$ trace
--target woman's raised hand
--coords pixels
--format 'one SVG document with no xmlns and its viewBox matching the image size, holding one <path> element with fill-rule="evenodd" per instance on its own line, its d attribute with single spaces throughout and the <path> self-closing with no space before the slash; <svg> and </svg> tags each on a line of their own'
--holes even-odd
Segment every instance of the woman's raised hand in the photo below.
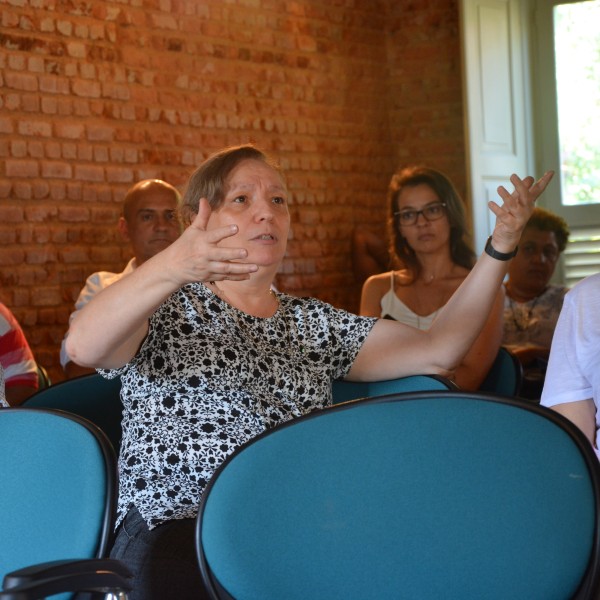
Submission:
<svg viewBox="0 0 600 600">
<path fill-rule="evenodd" d="M 199 203 L 199 211 L 192 222 L 178 239 L 160 254 L 175 281 L 179 286 L 198 281 L 244 280 L 249 278 L 250 274 L 258 269 L 257 265 L 243 262 L 247 255 L 247 249 L 219 245 L 220 242 L 238 233 L 237 225 L 231 225 L 214 229 L 206 229 L 212 210 L 207 200 L 203 198 Z"/>
<path fill-rule="evenodd" d="M 515 187 L 514 192 L 510 193 L 501 185 L 497 190 L 504 203 L 500 206 L 492 200 L 487 204 L 496 217 L 496 223 L 493 233 L 493 247 L 500 252 L 511 252 L 518 243 L 522 232 L 533 211 L 536 199 L 542 194 L 553 176 L 553 171 L 547 171 L 535 184 L 533 177 L 528 176 L 523 179 L 514 174 L 509 178 Z"/>
</svg>

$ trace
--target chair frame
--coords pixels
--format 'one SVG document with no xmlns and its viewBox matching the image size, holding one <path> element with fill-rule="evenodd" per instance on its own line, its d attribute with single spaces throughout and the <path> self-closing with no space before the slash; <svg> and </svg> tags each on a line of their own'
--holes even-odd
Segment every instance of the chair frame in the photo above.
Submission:
<svg viewBox="0 0 600 600">
<path fill-rule="evenodd" d="M 577 447 L 589 472 L 594 498 L 596 521 L 590 558 L 586 572 L 574 597 L 577 600 L 590 600 L 599 598 L 600 588 L 600 524 L 598 520 L 600 516 L 600 465 L 594 451 L 583 433 L 571 422 L 558 413 L 535 404 L 524 403 L 517 398 L 506 397 L 495 394 L 455 391 L 401 393 L 350 401 L 335 405 L 326 408 L 284 423 L 262 433 L 237 449 L 221 464 L 209 482 L 202 496 L 198 512 L 196 532 L 196 546 L 201 573 L 210 597 L 214 600 L 232 600 L 232 596 L 221 586 L 214 576 L 207 562 L 202 543 L 203 516 L 210 493 L 218 479 L 221 472 L 246 448 L 277 431 L 295 425 L 298 421 L 318 418 L 323 411 L 347 411 L 357 404 L 396 402 L 406 400 L 417 400 L 434 396 L 442 398 L 449 397 L 472 398 L 513 406 L 526 411 L 541 415 L 556 425 L 569 435 Z"/>
<path fill-rule="evenodd" d="M 411 393 L 419 391 L 459 390 L 459 387 L 451 380 L 438 374 L 425 374 L 402 377 L 397 379 L 362 382 L 343 380 L 334 380 L 332 387 L 332 405 L 359 399 L 401 393 Z M 366 391 L 352 391 L 364 389 Z"/>
<path fill-rule="evenodd" d="M 86 590 L 99 590 L 103 588 L 115 588 L 120 593 L 132 589 L 128 581 L 132 574 L 122 563 L 106 557 L 114 537 L 113 527 L 116 513 L 118 476 L 115 454 L 111 442 L 103 431 L 93 423 L 78 415 L 58 409 L 34 408 L 2 408 L 4 414 L 11 412 L 16 413 L 48 414 L 72 421 L 91 432 L 98 444 L 104 465 L 106 486 L 103 512 L 95 558 L 51 561 L 23 567 L 4 574 L 0 599 L 12 600 L 34 598 L 40 598 L 42 593 L 48 595 L 64 592 Z"/>
<path fill-rule="evenodd" d="M 116 454 L 118 454 L 122 435 L 121 424 L 121 417 L 117 423 L 113 418 L 106 418 L 111 415 L 112 403 L 100 413 L 97 409 L 97 403 L 86 402 L 85 392 L 90 382 L 97 381 L 108 388 L 115 384 L 117 380 L 107 380 L 97 373 L 92 373 L 58 382 L 46 388 L 39 390 L 23 402 L 21 408 L 52 409 L 61 410 L 81 417 L 99 427 L 108 438 Z M 122 412 L 122 405 L 119 398 L 120 407 Z"/>
<path fill-rule="evenodd" d="M 498 353 L 484 380 L 480 386 L 479 391 L 483 393 L 494 393 L 506 396 L 519 397 L 522 386 L 523 378 L 523 368 L 521 363 L 514 353 L 508 348 L 504 346 L 500 346 Z M 514 374 L 515 380 L 514 385 L 509 394 L 499 389 L 494 380 L 498 378 L 502 373 L 498 371 L 506 361 L 510 362 L 514 370 Z"/>
</svg>

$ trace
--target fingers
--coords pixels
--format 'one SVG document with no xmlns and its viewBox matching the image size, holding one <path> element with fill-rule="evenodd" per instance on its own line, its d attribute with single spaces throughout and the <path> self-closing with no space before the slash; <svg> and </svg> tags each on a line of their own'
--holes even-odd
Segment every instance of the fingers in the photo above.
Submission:
<svg viewBox="0 0 600 600">
<path fill-rule="evenodd" d="M 190 226 L 191 227 L 202 230 L 206 230 L 206 229 L 212 210 L 208 201 L 206 198 L 201 198 L 199 202 L 198 212 L 192 222 Z"/>
<path fill-rule="evenodd" d="M 207 234 L 207 241 L 212 244 L 217 244 L 221 241 L 236 234 L 239 231 L 237 225 L 230 225 L 212 230 L 207 230 L 208 222 L 212 213 L 212 209 L 207 199 L 202 197 L 199 202 L 198 212 L 189 227 L 204 232 Z M 237 258 L 245 258 L 241 256 Z"/>
<path fill-rule="evenodd" d="M 228 262 L 215 262 L 210 264 L 210 268 L 212 273 L 209 279 L 213 281 L 230 280 L 237 281 L 249 279 L 250 275 L 258 270 L 258 265 L 253 264 Z"/>
<path fill-rule="evenodd" d="M 510 180 L 515 189 L 510 193 L 502 186 L 497 187 L 497 192 L 504 201 L 506 203 L 512 200 L 520 201 L 535 200 L 541 195 L 554 175 L 554 171 L 548 171 L 536 182 L 533 177 L 527 176 L 522 179 L 516 174 L 510 175 Z"/>
<path fill-rule="evenodd" d="M 531 194 L 532 192 L 537 197 L 544 191 L 554 175 L 554 171 L 547 171 L 530 189 Z"/>
<path fill-rule="evenodd" d="M 516 197 L 526 194 L 534 184 L 534 178 L 531 176 L 527 176 L 521 180 L 516 174 L 512 174 L 510 178 L 511 184 L 512 182 L 515 188 L 512 195 Z"/>
</svg>

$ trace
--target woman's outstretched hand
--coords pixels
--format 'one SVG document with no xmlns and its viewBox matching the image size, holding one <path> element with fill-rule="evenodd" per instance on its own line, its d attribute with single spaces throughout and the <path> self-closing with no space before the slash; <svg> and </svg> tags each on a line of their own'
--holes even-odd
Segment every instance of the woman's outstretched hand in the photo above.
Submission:
<svg viewBox="0 0 600 600">
<path fill-rule="evenodd" d="M 230 225 L 214 229 L 207 229 L 208 222 L 212 211 L 207 199 L 200 199 L 198 213 L 192 222 L 178 239 L 161 253 L 161 257 L 166 263 L 171 275 L 179 286 L 198 281 L 244 280 L 249 278 L 250 274 L 258 269 L 257 265 L 243 262 L 247 255 L 247 249 L 219 245 L 220 242 L 237 234 L 239 228 L 235 225 Z"/>
<path fill-rule="evenodd" d="M 536 199 L 542 194 L 553 176 L 553 171 L 547 171 L 535 184 L 533 177 L 528 176 L 523 179 L 514 174 L 509 178 L 515 187 L 514 192 L 510 193 L 501 185 L 497 190 L 504 203 L 500 206 L 492 200 L 487 204 L 496 217 L 496 223 L 493 233 L 493 247 L 500 252 L 511 252 L 517 245 L 523 230 L 533 211 Z"/>
</svg>

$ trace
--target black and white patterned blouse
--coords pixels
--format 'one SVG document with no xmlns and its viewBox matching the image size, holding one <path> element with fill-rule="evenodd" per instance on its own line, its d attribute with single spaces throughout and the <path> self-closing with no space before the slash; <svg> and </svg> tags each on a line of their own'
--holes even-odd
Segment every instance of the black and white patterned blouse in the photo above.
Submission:
<svg viewBox="0 0 600 600">
<path fill-rule="evenodd" d="M 279 308 L 271 318 L 256 318 L 239 311 L 224 302 L 201 283 L 185 285 L 171 296 L 150 319 L 149 333 L 137 355 L 122 369 L 100 372 L 107 377 L 122 376 L 122 398 L 124 406 L 123 438 L 119 462 L 120 484 L 118 511 L 118 523 L 134 505 L 151 528 L 167 520 L 195 516 L 202 491 L 215 470 L 235 448 L 270 427 L 331 403 L 331 382 L 346 375 L 376 319 L 359 317 L 312 298 L 297 298 L 278 293 Z"/>
</svg>

